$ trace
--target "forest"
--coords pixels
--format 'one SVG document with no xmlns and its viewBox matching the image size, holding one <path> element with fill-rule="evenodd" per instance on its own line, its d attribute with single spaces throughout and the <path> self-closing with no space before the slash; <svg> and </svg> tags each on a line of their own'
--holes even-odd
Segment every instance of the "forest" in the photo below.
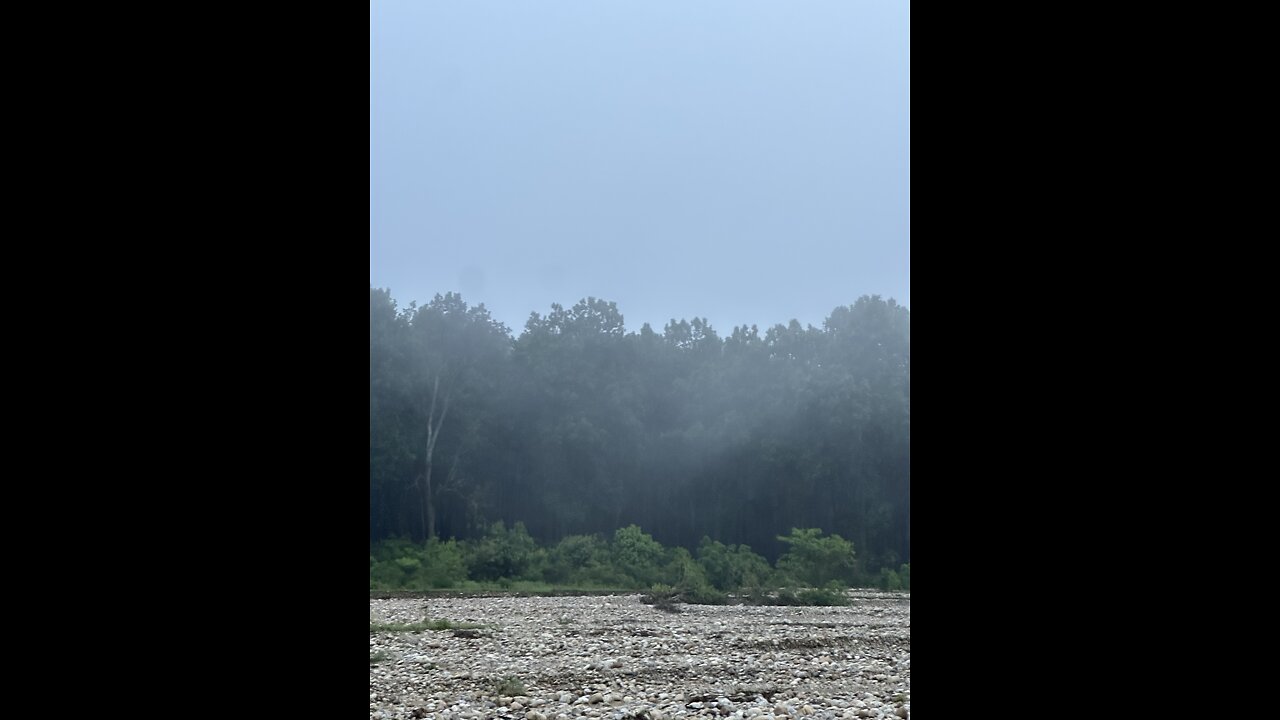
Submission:
<svg viewBox="0 0 1280 720">
<path fill-rule="evenodd" d="M 424 306 L 399 307 L 389 290 L 370 287 L 370 568 L 410 545 L 429 555 L 456 542 L 468 548 L 473 576 L 486 542 L 524 543 L 550 564 L 558 546 L 596 543 L 601 551 L 642 535 L 677 559 L 696 551 L 737 552 L 783 563 L 804 530 L 820 528 L 852 546 L 848 578 L 869 577 L 910 563 L 910 318 L 908 308 L 873 295 L 833 309 L 820 328 L 794 321 L 764 329 L 739 325 L 723 335 L 702 318 L 671 320 L 658 332 L 646 324 L 629 333 L 617 304 L 594 298 L 531 315 L 518 335 L 454 292 L 436 296 Z"/>
</svg>

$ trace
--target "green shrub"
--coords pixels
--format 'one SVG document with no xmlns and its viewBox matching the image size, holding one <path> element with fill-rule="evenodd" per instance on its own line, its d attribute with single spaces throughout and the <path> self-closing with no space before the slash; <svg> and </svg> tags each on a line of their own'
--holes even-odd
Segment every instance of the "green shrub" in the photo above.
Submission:
<svg viewBox="0 0 1280 720">
<path fill-rule="evenodd" d="M 518 679 L 512 676 L 506 676 L 496 683 L 495 690 L 496 695 L 503 695 L 511 697 L 524 695 L 526 691 L 524 684 Z"/>
<path fill-rule="evenodd" d="M 888 591 L 901 591 L 903 587 L 901 580 L 897 572 L 887 568 L 883 568 L 881 574 L 879 585 L 880 589 Z"/>
<path fill-rule="evenodd" d="M 849 604 L 848 598 L 844 595 L 843 590 L 833 587 L 825 588 L 805 588 L 797 591 L 791 588 L 781 588 L 770 602 L 761 603 L 791 606 L 843 606 Z"/>
<path fill-rule="evenodd" d="M 659 581 L 663 573 L 663 561 L 667 551 L 649 535 L 633 524 L 616 531 L 611 548 L 614 569 L 630 579 L 629 585 L 633 587 L 645 587 Z"/>
<path fill-rule="evenodd" d="M 455 540 L 442 541 L 433 537 L 421 551 L 422 567 L 418 572 L 414 583 L 414 589 L 425 589 L 455 587 L 467 579 L 467 571 L 462 546 Z"/>
<path fill-rule="evenodd" d="M 792 582 L 811 587 L 822 587 L 833 580 L 848 586 L 854 580 L 855 560 L 853 544 L 834 534 L 827 537 L 820 537 L 823 530 L 793 528 L 789 536 L 779 536 L 777 539 L 789 545 L 789 550 L 779 558 L 777 565 L 779 572 Z"/>
<path fill-rule="evenodd" d="M 674 586 L 680 598 L 687 602 L 698 604 L 726 604 L 728 599 L 726 594 L 714 588 L 708 580 L 702 566 L 694 560 L 688 550 L 682 547 L 676 547 L 672 552 L 672 558 L 663 572 Z"/>
<path fill-rule="evenodd" d="M 910 566 L 908 562 L 907 564 L 900 565 L 899 573 L 904 591 L 910 591 Z"/>
<path fill-rule="evenodd" d="M 525 576 L 539 564 L 544 553 L 529 535 L 523 522 L 518 522 L 508 531 L 501 520 L 492 524 L 483 537 L 466 545 L 466 562 L 470 579 L 478 581 L 494 581 L 501 578 L 516 579 L 531 579 Z"/>
<path fill-rule="evenodd" d="M 421 590 L 454 586 L 466 580 L 466 569 L 460 544 L 452 539 L 446 542 L 433 538 L 424 546 L 402 539 L 392 539 L 379 544 L 371 549 L 370 589 L 402 589 Z"/>
<path fill-rule="evenodd" d="M 402 588 L 405 577 L 404 571 L 393 561 L 376 563 L 370 570 L 370 589 L 393 590 Z"/>
<path fill-rule="evenodd" d="M 413 554 L 419 547 L 407 538 L 389 538 L 377 544 L 371 549 L 371 555 L 379 562 L 390 562 L 404 556 Z"/>
<path fill-rule="evenodd" d="M 724 605 L 728 603 L 729 599 L 728 595 L 708 585 L 690 587 L 682 591 L 680 597 L 687 602 L 695 604 L 710 605 Z"/>
<path fill-rule="evenodd" d="M 774 572 L 766 559 L 755 553 L 746 545 L 727 545 L 703 536 L 698 548 L 698 562 L 703 569 L 709 582 L 720 590 L 733 592 L 749 586 L 759 587 L 769 585 Z"/>
<path fill-rule="evenodd" d="M 415 557 L 400 557 L 394 561 L 396 565 L 402 569 L 406 576 L 411 575 L 421 569 L 421 561 Z"/>
<path fill-rule="evenodd" d="M 641 595 L 641 602 L 648 604 L 659 610 L 671 613 L 678 613 L 682 612 L 677 603 L 679 599 L 679 592 L 675 589 L 668 585 L 657 583 L 652 585 L 649 591 Z"/>
<path fill-rule="evenodd" d="M 595 585 L 615 587 L 631 584 L 619 576 L 612 566 L 608 545 L 599 536 L 573 535 L 564 538 L 554 547 L 546 553 L 546 561 L 542 574 L 545 581 L 552 584 L 569 584 L 581 586 Z"/>
</svg>

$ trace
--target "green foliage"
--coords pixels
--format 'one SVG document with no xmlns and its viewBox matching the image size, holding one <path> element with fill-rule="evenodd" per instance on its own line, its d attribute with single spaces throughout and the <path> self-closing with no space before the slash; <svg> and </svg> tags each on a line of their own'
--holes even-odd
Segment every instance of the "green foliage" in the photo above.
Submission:
<svg viewBox="0 0 1280 720">
<path fill-rule="evenodd" d="M 411 556 L 418 546 L 406 537 L 393 537 L 371 546 L 371 557 L 376 562 L 392 562 L 401 557 Z"/>
<path fill-rule="evenodd" d="M 726 592 L 735 592 L 745 588 L 755 588 L 766 587 L 772 582 L 773 570 L 765 558 L 755 553 L 746 545 L 727 545 L 703 536 L 698 548 L 698 562 L 704 570 L 708 581 L 715 587 Z"/>
<path fill-rule="evenodd" d="M 698 604 L 713 604 L 718 605 L 727 603 L 728 599 L 726 594 L 712 587 L 701 565 L 695 561 L 687 549 L 678 546 L 672 552 L 672 559 L 668 564 L 664 573 L 674 586 L 679 598 L 687 602 Z"/>
<path fill-rule="evenodd" d="M 855 566 L 854 545 L 835 534 L 821 538 L 822 530 L 814 528 L 805 529 L 793 528 L 789 536 L 779 536 L 777 539 L 789 545 L 789 550 L 779 558 L 777 565 L 779 571 L 793 582 L 810 587 L 821 587 L 833 581 L 841 582 L 847 587 L 852 583 Z"/>
<path fill-rule="evenodd" d="M 669 585 L 654 583 L 648 592 L 642 594 L 640 599 L 643 603 L 648 604 L 661 611 L 677 614 L 682 612 L 678 604 L 679 596 L 679 591 Z"/>
<path fill-rule="evenodd" d="M 634 524 L 616 530 L 611 548 L 614 567 L 624 575 L 632 580 L 632 586 L 640 587 L 647 586 L 659 581 L 662 575 L 665 552 L 664 547 Z"/>
<path fill-rule="evenodd" d="M 630 585 L 629 581 L 621 576 L 612 566 L 609 546 L 599 536 L 587 535 L 572 535 L 564 538 L 547 553 L 543 576 L 547 583 L 587 586 L 618 587 Z"/>
<path fill-rule="evenodd" d="M 908 562 L 907 564 L 900 565 L 899 573 L 904 591 L 910 591 L 910 566 Z"/>
<path fill-rule="evenodd" d="M 427 544 L 424 553 L 424 563 L 423 578 L 424 584 L 432 588 L 444 588 L 453 586 L 467 578 L 467 569 L 462 548 L 459 543 L 452 539 L 443 542 L 433 537 Z"/>
<path fill-rule="evenodd" d="M 673 319 L 657 332 L 647 325 L 629 333 L 616 304 L 594 297 L 532 317 L 517 338 L 483 308 L 450 292 L 421 307 L 398 308 L 389 291 L 370 289 L 370 542 L 408 536 L 419 548 L 414 556 L 391 544 L 371 555 L 371 586 L 429 588 L 457 576 L 456 568 L 438 573 L 421 545 L 433 536 L 481 544 L 489 533 L 476 519 L 525 520 L 529 535 L 544 541 L 634 525 L 655 531 L 664 542 L 694 550 L 703 533 L 773 551 L 775 536 L 791 528 L 822 527 L 854 542 L 863 563 L 859 580 L 872 585 L 910 556 L 910 314 L 894 301 L 868 296 L 834 310 L 819 327 L 786 324 L 715 329 L 703 318 Z M 670 556 L 599 561 L 582 569 L 550 557 L 508 557 L 510 548 L 486 547 L 465 555 L 474 580 L 546 581 L 638 586 L 661 578 Z M 713 587 L 732 592 L 774 583 L 756 562 L 755 581 L 725 558 L 694 552 Z M 797 585 L 842 572 L 807 574 L 800 563 L 789 568 Z M 378 567 L 411 556 L 420 560 L 418 568 Z"/>
<path fill-rule="evenodd" d="M 375 546 L 371 552 L 370 589 L 390 590 L 403 589 L 421 590 L 425 589 L 451 587 L 466 579 L 467 573 L 460 544 L 453 540 L 444 542 L 434 538 L 424 546 L 401 539 L 388 540 Z"/>
<path fill-rule="evenodd" d="M 539 547 L 521 522 L 508 529 L 502 521 L 491 524 L 483 538 L 470 542 L 431 540 L 423 546 L 398 537 L 370 546 L 370 589 L 416 591 L 436 589 L 485 590 L 543 593 L 559 589 L 634 589 L 647 586 L 671 589 L 668 601 L 719 605 L 730 601 L 730 592 L 740 601 L 755 604 L 842 605 L 853 564 L 853 545 L 836 534 L 824 538 L 820 529 L 794 529 L 790 536 L 779 538 L 790 545 L 790 551 L 779 558 L 777 571 L 746 545 L 727 545 L 704 537 L 699 546 L 697 559 L 684 547 L 665 548 L 635 524 L 615 531 L 612 543 L 591 535 L 567 536 L 548 551 Z M 886 568 L 872 577 L 874 585 L 890 590 L 909 590 L 909 564 L 902 564 L 899 571 Z M 792 587 L 774 593 L 779 579 Z"/>
<path fill-rule="evenodd" d="M 729 603 L 729 596 L 725 593 L 715 589 L 708 585 L 695 585 L 687 588 L 683 590 L 680 596 L 684 601 L 694 604 L 711 605 L 724 605 Z"/>
<path fill-rule="evenodd" d="M 788 606 L 841 606 L 848 605 L 849 601 L 843 590 L 837 587 L 828 587 L 824 588 L 804 588 L 797 590 L 790 588 L 781 588 L 770 601 L 761 604 L 768 604 Z"/>
<path fill-rule="evenodd" d="M 888 591 L 900 591 L 904 588 L 902 582 L 897 572 L 887 568 L 882 569 L 879 585 L 880 589 Z"/>
<path fill-rule="evenodd" d="M 403 585 L 406 573 L 393 561 L 378 562 L 370 569 L 370 588 L 383 590 L 400 589 Z"/>
<path fill-rule="evenodd" d="M 525 695 L 527 690 L 524 685 L 519 679 L 512 676 L 506 676 L 496 683 L 495 690 L 495 694 L 502 696 L 507 696 L 511 697 Z"/>
<path fill-rule="evenodd" d="M 529 535 L 524 524 L 518 521 L 509 531 L 501 520 L 492 524 L 484 537 L 467 544 L 467 565 L 469 576 L 477 581 L 494 581 L 502 578 L 513 579 L 538 579 L 529 575 L 544 561 L 545 553 Z"/>
<path fill-rule="evenodd" d="M 486 627 L 478 624 L 451 621 L 447 619 L 429 619 L 414 623 L 370 623 L 370 633 L 387 632 L 411 632 L 479 629 Z"/>
</svg>

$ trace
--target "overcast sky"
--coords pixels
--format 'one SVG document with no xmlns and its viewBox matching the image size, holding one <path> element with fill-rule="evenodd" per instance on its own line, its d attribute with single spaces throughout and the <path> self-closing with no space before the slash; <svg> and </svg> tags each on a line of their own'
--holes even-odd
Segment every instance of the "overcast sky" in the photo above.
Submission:
<svg viewBox="0 0 1280 720">
<path fill-rule="evenodd" d="M 456 290 L 471 304 L 482 303 L 518 335 L 530 313 L 592 296 L 617 302 L 630 332 L 649 322 L 659 333 L 670 318 L 706 317 L 722 336 L 739 324 L 768 326 L 794 318 L 818 326 L 833 308 L 873 293 L 910 305 L 910 123 L 909 2 L 888 0 L 629 0 L 614 2 L 583 0 L 372 0 L 370 21 L 370 284 L 390 291 L 401 307 Z"/>
</svg>

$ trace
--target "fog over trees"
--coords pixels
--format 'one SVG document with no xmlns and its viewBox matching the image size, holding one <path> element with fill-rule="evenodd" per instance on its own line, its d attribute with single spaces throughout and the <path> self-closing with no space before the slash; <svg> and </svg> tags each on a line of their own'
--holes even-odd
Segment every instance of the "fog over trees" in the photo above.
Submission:
<svg viewBox="0 0 1280 720">
<path fill-rule="evenodd" d="M 832 310 L 821 327 L 790 325 L 715 329 L 699 317 L 628 331 L 616 304 L 595 298 L 531 315 L 519 335 L 493 319 L 483 305 L 470 305 L 454 292 L 437 296 L 425 306 L 400 308 L 388 290 L 370 288 L 370 541 L 480 538 L 493 522 L 522 523 L 535 540 L 549 546 L 570 535 L 610 536 L 633 523 L 664 545 L 696 549 L 704 536 L 726 544 L 744 544 L 773 561 L 789 548 L 778 538 L 795 528 L 821 528 L 853 542 L 859 562 L 869 572 L 910 562 L 910 316 L 907 308 L 871 295 Z"/>
</svg>

